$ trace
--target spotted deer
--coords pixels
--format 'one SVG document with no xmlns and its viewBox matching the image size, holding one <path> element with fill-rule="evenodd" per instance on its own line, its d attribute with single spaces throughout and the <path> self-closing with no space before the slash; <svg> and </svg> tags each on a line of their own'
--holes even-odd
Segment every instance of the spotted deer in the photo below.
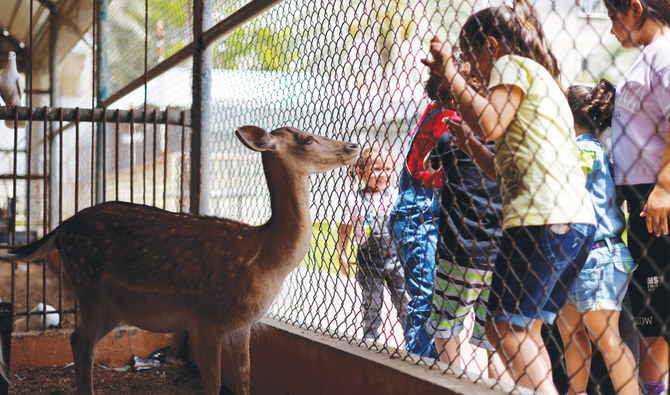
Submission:
<svg viewBox="0 0 670 395">
<path fill-rule="evenodd" d="M 254 226 L 229 219 L 170 212 L 149 206 L 119 202 L 107 202 L 80 211 L 43 238 L 33 243 L 4 253 L 4 259 L 34 262 L 56 248 L 72 282 L 79 306 L 79 318 L 71 339 L 78 394 L 93 394 L 92 367 L 95 346 L 101 338 L 122 323 L 157 332 L 187 331 L 193 350 L 193 356 L 200 371 L 206 395 L 219 394 L 221 384 L 220 369 L 222 347 L 226 342 L 236 367 L 236 394 L 248 394 L 250 379 L 249 339 L 251 326 L 266 313 L 286 277 L 306 255 L 312 232 L 312 223 L 309 210 L 309 176 L 353 163 L 359 155 L 359 145 L 330 139 L 287 127 L 268 132 L 253 125 L 236 129 L 237 136 L 248 149 L 260 152 L 269 191 L 272 215 L 264 225 Z"/>
</svg>

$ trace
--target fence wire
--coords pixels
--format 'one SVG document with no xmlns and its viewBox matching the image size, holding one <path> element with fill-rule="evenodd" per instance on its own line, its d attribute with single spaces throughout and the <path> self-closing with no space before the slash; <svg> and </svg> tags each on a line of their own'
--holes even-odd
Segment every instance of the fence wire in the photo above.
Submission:
<svg viewBox="0 0 670 395">
<path fill-rule="evenodd" d="M 670 103 L 668 45 L 667 1 L 643 2 L 647 27 L 660 32 L 656 47 L 629 22 L 626 6 L 596 0 L 534 1 L 538 22 L 518 17 L 509 29 L 516 39 L 508 41 L 504 23 L 473 18 L 473 13 L 495 6 L 520 14 L 525 2 L 369 0 L 310 2 L 283 0 L 210 44 L 212 67 L 208 72 L 211 89 L 207 156 L 209 213 L 260 226 L 272 215 L 260 157 L 242 146 L 232 133 L 240 125 L 253 124 L 269 130 L 287 126 L 362 145 L 363 154 L 356 165 L 311 177 L 312 242 L 306 257 L 288 276 L 267 315 L 354 344 L 465 377 L 474 374 L 484 386 L 511 384 L 544 392 L 635 393 L 668 386 L 667 322 L 667 236 L 650 235 L 647 224 L 666 234 L 667 197 L 657 181 L 662 181 Z M 103 161 L 104 200 L 124 200 L 188 213 L 190 206 L 191 144 L 192 62 L 187 60 L 165 70 L 106 109 L 107 122 L 63 121 L 63 108 L 54 117 L 32 118 L 27 128 L 0 128 L 0 244 L 12 246 L 37 238 L 79 210 L 95 203 L 95 160 Z M 117 0 L 108 5 L 109 89 L 113 95 L 192 43 L 193 2 Z M 55 262 L 15 266 L 0 262 L 4 282 L 0 297 L 14 304 L 17 331 L 49 328 L 36 304 L 52 304 L 61 318 L 56 327 L 73 327 L 77 310 Z M 464 79 L 430 77 L 430 40 L 436 36 L 455 49 L 453 66 Z M 94 71 L 94 49 L 74 45 L 59 68 Z M 537 39 L 541 30 L 561 72 L 552 76 L 545 49 L 527 51 L 518 35 L 525 28 Z M 209 10 L 212 25 L 225 21 L 248 4 L 237 1 L 213 1 Z M 94 89 L 89 81 L 67 91 L 61 102 L 73 107 L 89 101 Z M 514 110 L 511 115 L 493 99 L 501 86 Z M 96 157 L 97 127 L 103 128 L 104 158 Z M 34 93 L 32 104 L 48 105 L 47 97 Z M 474 162 L 485 152 L 495 152 L 495 159 Z M 634 83 L 648 77 L 650 93 Z M 14 120 L 15 113 L 7 108 L 1 117 Z M 501 53 L 533 58 L 533 64 Z M 144 121 L 131 121 L 134 113 L 143 113 Z M 65 70 L 63 84 L 75 82 Z M 638 135 L 638 123 L 650 127 Z M 37 71 L 19 70 L 25 78 Z M 92 25 L 82 39 L 90 41 Z M 462 34 L 467 21 L 474 29 Z"/>
</svg>

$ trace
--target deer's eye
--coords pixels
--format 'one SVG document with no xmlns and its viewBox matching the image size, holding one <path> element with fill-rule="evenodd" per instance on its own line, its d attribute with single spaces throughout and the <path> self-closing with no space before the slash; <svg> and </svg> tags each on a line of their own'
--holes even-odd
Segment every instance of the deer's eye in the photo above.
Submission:
<svg viewBox="0 0 670 395">
<path fill-rule="evenodd" d="M 311 136 L 307 137 L 304 141 L 304 144 L 307 145 L 309 145 L 313 143 L 314 142 L 314 138 Z"/>
</svg>

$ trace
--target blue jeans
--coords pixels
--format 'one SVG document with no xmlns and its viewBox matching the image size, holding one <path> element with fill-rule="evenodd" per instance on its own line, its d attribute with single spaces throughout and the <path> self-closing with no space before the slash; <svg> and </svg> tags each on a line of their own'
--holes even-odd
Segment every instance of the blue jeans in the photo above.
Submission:
<svg viewBox="0 0 670 395">
<path fill-rule="evenodd" d="M 495 264 L 488 308 L 494 321 L 505 321 L 521 327 L 530 328 L 535 320 L 541 320 L 552 325 L 558 312 L 566 302 L 570 290 L 584 264 L 593 241 L 595 226 L 588 224 L 570 224 L 569 229 L 566 233 L 556 233 L 551 225 L 539 226 L 517 227 L 505 230 L 501 247 Z"/>
<path fill-rule="evenodd" d="M 434 282 L 435 262 L 438 234 L 438 227 L 440 207 L 440 192 L 431 188 L 412 186 L 400 192 L 398 200 L 390 216 L 389 220 L 393 236 L 398 246 L 399 257 L 405 270 L 406 288 L 410 298 L 407 310 L 405 329 L 405 346 L 408 351 L 426 357 L 437 358 L 433 337 L 429 335 L 426 326 L 431 313 L 431 305 Z"/>
</svg>

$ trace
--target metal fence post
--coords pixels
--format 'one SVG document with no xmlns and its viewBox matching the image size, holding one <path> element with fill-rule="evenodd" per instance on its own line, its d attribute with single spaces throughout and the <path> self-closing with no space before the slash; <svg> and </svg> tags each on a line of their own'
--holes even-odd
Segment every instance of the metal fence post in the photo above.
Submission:
<svg viewBox="0 0 670 395">
<path fill-rule="evenodd" d="M 209 137 L 211 125 L 211 90 L 212 68 L 212 50 L 203 42 L 203 32 L 212 25 L 212 2 L 208 0 L 195 0 L 194 5 L 193 33 L 195 46 L 193 60 L 193 97 L 191 113 L 192 117 L 191 156 L 190 213 L 207 214 L 209 210 Z"/>
<path fill-rule="evenodd" d="M 101 103 L 108 97 L 108 77 L 109 73 L 108 66 L 108 40 L 107 36 L 108 32 L 107 0 L 98 0 L 98 12 L 96 16 L 98 29 L 95 55 L 97 68 L 95 76 L 97 87 L 96 97 L 98 108 L 102 107 Z M 103 143 L 105 136 L 103 123 L 99 122 L 96 125 L 96 137 L 95 142 L 96 146 L 95 171 L 95 203 L 98 204 L 104 201 L 104 177 L 105 167 L 103 150 L 105 145 Z"/>
<path fill-rule="evenodd" d="M 48 189 L 49 193 L 49 228 L 54 230 L 59 224 L 58 178 L 57 178 L 59 165 L 57 152 L 58 150 L 56 138 L 58 126 L 58 122 L 49 122 L 50 129 L 49 144 L 50 146 L 49 185 Z M 49 37 L 50 41 L 49 60 L 50 106 L 57 109 L 60 105 L 59 91 L 58 86 L 59 82 L 58 69 L 58 16 L 53 12 L 51 12 L 49 23 L 50 24 Z"/>
</svg>

